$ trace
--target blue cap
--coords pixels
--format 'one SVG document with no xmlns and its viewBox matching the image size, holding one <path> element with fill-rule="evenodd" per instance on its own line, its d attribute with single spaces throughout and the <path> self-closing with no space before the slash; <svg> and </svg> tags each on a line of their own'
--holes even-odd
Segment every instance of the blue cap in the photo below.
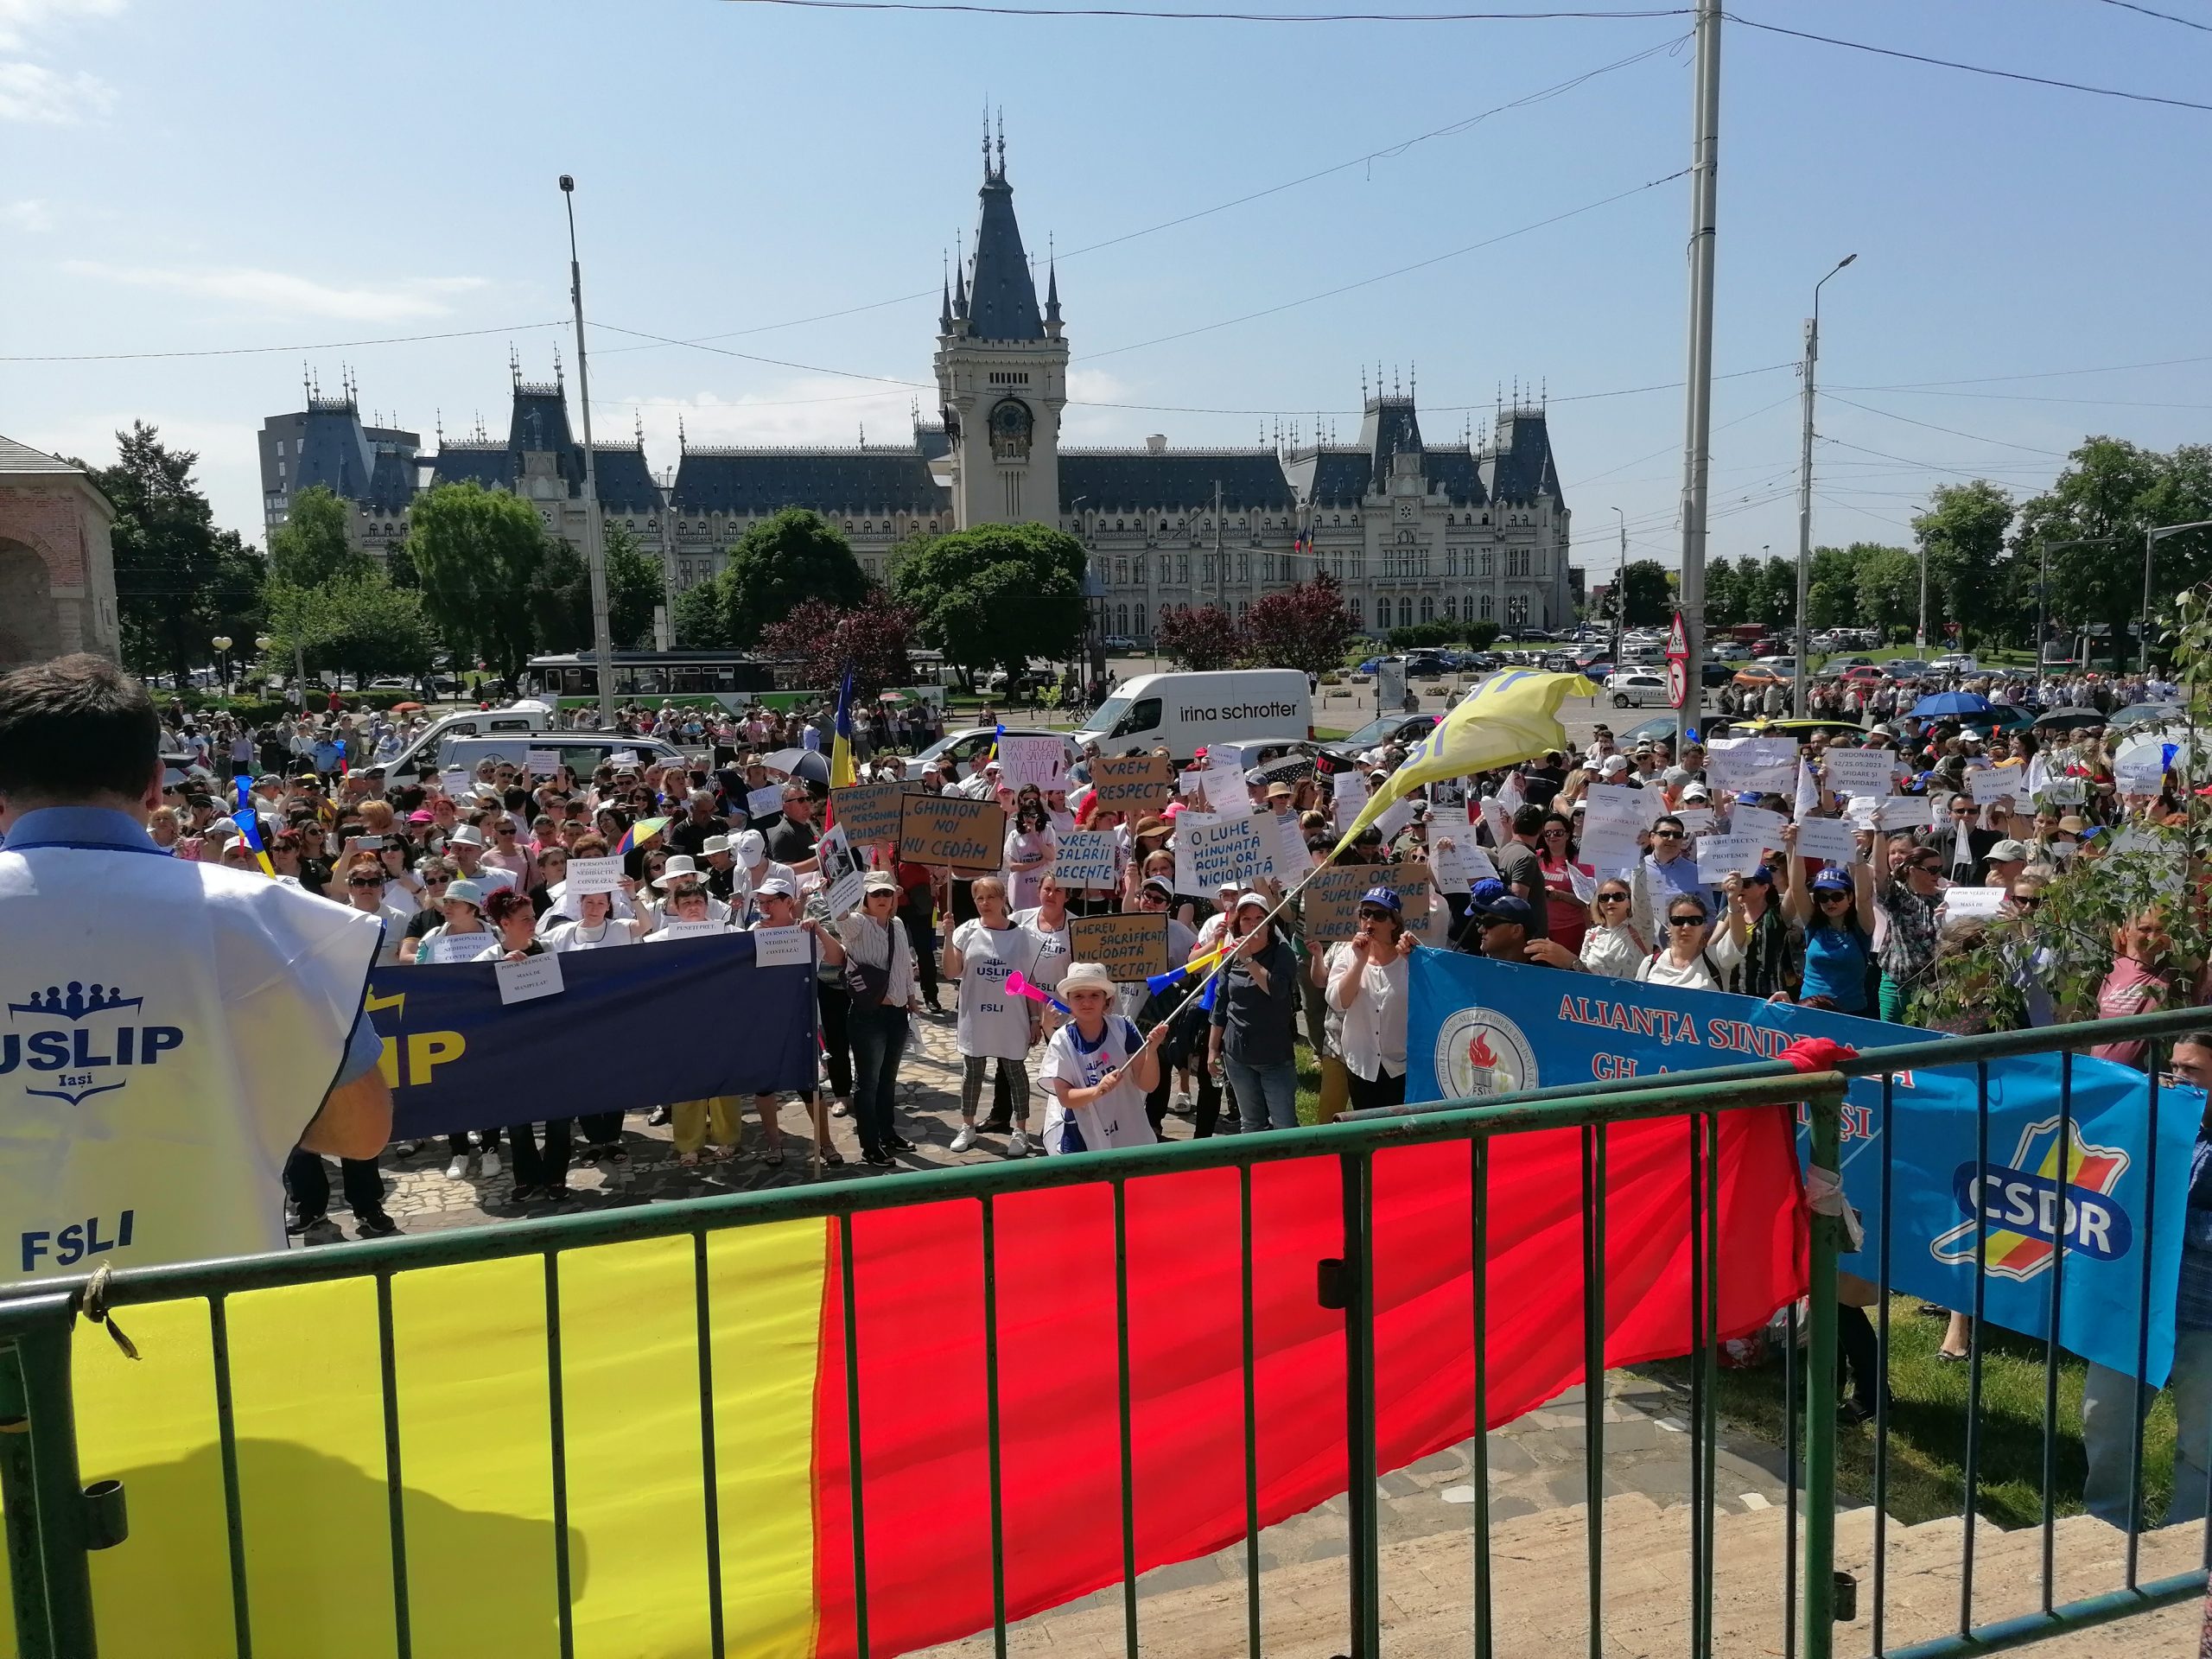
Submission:
<svg viewBox="0 0 2212 1659">
<path fill-rule="evenodd" d="M 1774 879 L 1771 868 L 1764 864 L 1745 875 L 1745 880 L 1764 885 L 1771 886 Z"/>
<path fill-rule="evenodd" d="M 1761 798 L 1760 794 L 1754 791 L 1746 791 L 1739 793 L 1735 798 L 1735 804 L 1757 805 Z"/>
<path fill-rule="evenodd" d="M 1358 901 L 1361 906 L 1373 906 L 1385 910 L 1395 916 L 1402 914 L 1402 905 L 1400 897 L 1395 891 L 1385 887 L 1377 886 L 1368 890 Z"/>
<path fill-rule="evenodd" d="M 1534 922 L 1534 910 L 1527 900 L 1516 895 L 1508 893 L 1490 902 L 1483 910 L 1485 918 L 1491 921 L 1514 923 L 1527 926 Z"/>
<path fill-rule="evenodd" d="M 1813 876 L 1810 885 L 1815 890 L 1852 891 L 1853 885 L 1852 877 L 1845 870 L 1833 867 L 1826 867 Z"/>
<path fill-rule="evenodd" d="M 1470 908 L 1477 912 L 1485 912 L 1500 899 L 1509 896 L 1506 886 L 1502 880 L 1493 878 L 1484 878 L 1471 883 L 1469 898 Z"/>
</svg>

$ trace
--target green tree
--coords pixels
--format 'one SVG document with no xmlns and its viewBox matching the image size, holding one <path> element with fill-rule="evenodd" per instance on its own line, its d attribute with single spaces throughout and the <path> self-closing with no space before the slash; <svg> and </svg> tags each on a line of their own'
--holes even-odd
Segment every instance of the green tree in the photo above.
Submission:
<svg viewBox="0 0 2212 1659">
<path fill-rule="evenodd" d="M 479 658 L 512 686 L 531 653 L 533 639 L 531 592 L 545 558 L 547 540 L 535 511 L 513 495 L 466 481 L 436 486 L 417 497 L 411 509 L 408 546 L 420 581 L 423 608 L 457 657 Z"/>
<path fill-rule="evenodd" d="M 268 631 L 276 656 L 291 658 L 310 674 L 329 670 L 352 673 L 359 682 L 379 671 L 418 674 L 429 669 L 435 642 L 417 591 L 396 588 L 383 571 L 372 566 L 344 571 L 322 582 L 306 586 L 273 578 L 268 587 Z"/>
<path fill-rule="evenodd" d="M 611 524 L 605 528 L 605 552 L 612 636 L 618 649 L 652 649 L 654 613 L 664 601 L 661 557 L 656 553 L 649 552 L 632 532 Z"/>
<path fill-rule="evenodd" d="M 1859 620 L 1857 573 L 1861 556 L 1875 550 L 1873 543 L 1854 543 L 1844 548 L 1823 547 L 1814 549 L 1809 562 L 1808 620 L 1809 628 L 1824 629 L 1859 625 Z"/>
<path fill-rule="evenodd" d="M 814 512 L 788 507 L 766 521 L 753 525 L 732 549 L 718 581 L 730 643 L 742 648 L 755 645 L 766 627 L 785 617 L 809 599 L 821 600 L 838 608 L 849 608 L 864 601 L 869 585 L 843 534 Z"/>
<path fill-rule="evenodd" d="M 1795 558 L 1770 556 L 1757 573 L 1758 598 L 1745 620 L 1757 620 L 1771 627 L 1795 628 L 1796 612 L 1796 569 Z M 1747 557 L 1744 563 L 1749 568 L 1754 563 Z"/>
<path fill-rule="evenodd" d="M 136 421 L 130 431 L 116 433 L 119 455 L 114 466 L 85 469 L 117 511 L 111 541 L 124 662 L 139 673 L 166 672 L 182 681 L 192 667 L 212 660 L 211 639 L 219 634 L 249 640 L 260 627 L 265 563 L 233 532 L 215 530 L 209 505 L 193 477 L 198 454 L 163 445 L 155 427 Z"/>
<path fill-rule="evenodd" d="M 1630 626 L 1661 626 L 1670 620 L 1674 605 L 1674 595 L 1669 570 L 1654 559 L 1630 563 L 1620 574 L 1624 596 L 1624 622 Z"/>
<path fill-rule="evenodd" d="M 700 650 L 731 649 L 727 613 L 721 588 L 717 581 L 709 578 L 681 591 L 677 596 L 672 625 L 675 643 L 681 647 Z"/>
<path fill-rule="evenodd" d="M 2035 568 L 2039 544 L 2103 537 L 2100 544 L 2056 549 L 2050 556 L 2050 607 L 2053 616 L 2073 626 L 2102 622 L 2115 664 L 2132 659 L 2132 626 L 2142 606 L 2144 538 L 2149 528 L 2212 518 L 2212 445 L 2185 445 L 2166 455 L 2121 440 L 2099 436 L 2085 440 L 2050 490 L 2021 505 L 2014 545 L 2027 569 Z M 2212 576 L 2212 532 L 2193 531 L 2164 538 L 2157 544 L 2152 587 L 2154 618 L 2174 594 Z"/>
<path fill-rule="evenodd" d="M 976 670 L 1002 666 L 1012 675 L 1022 670 L 1028 658 L 1065 658 L 1077 648 L 1083 626 L 1084 549 L 1073 537 L 1041 524 L 981 526 L 938 537 L 897 562 L 893 595 L 916 613 L 919 635 L 971 683 Z"/>
<path fill-rule="evenodd" d="M 2017 563 L 2010 556 L 2005 538 L 2016 509 L 2005 490 L 1985 480 L 1976 480 L 1966 484 L 1942 486 L 1933 492 L 1928 507 L 1912 520 L 1916 539 L 1928 562 L 1932 626 L 1948 620 L 1960 624 L 1963 645 L 1969 646 L 1999 634 L 2022 637 Z"/>
<path fill-rule="evenodd" d="M 343 573 L 358 572 L 373 562 L 349 544 L 351 505 L 324 486 L 312 486 L 291 496 L 285 522 L 269 536 L 269 572 L 270 579 L 304 588 L 318 586 Z"/>
<path fill-rule="evenodd" d="M 1865 623 L 1886 635 L 1891 628 L 1916 621 L 1918 609 L 1919 564 L 1917 558 L 1905 549 L 1869 544 L 1858 545 L 1855 575 L 1856 613 Z"/>
<path fill-rule="evenodd" d="M 1292 667 L 1317 676 L 1340 663 L 1346 643 L 1358 630 L 1361 618 L 1345 603 L 1337 582 L 1325 570 L 1282 591 L 1267 594 L 1252 604 L 1242 626 L 1243 660 L 1255 665 Z M 1448 638 L 1457 636 L 1456 625 L 1446 625 Z"/>
<path fill-rule="evenodd" d="M 1745 620 L 1745 604 L 1736 563 L 1725 556 L 1710 561 L 1707 569 L 1705 615 L 1708 629 L 1724 629 Z"/>
<path fill-rule="evenodd" d="M 538 649 L 547 652 L 590 651 L 594 640 L 588 567 L 582 553 L 566 543 L 550 540 L 530 591 L 530 607 Z M 646 553 L 630 532 L 611 524 L 605 531 L 605 552 L 612 645 L 621 651 L 652 648 L 653 613 L 663 599 L 658 559 Z"/>
</svg>

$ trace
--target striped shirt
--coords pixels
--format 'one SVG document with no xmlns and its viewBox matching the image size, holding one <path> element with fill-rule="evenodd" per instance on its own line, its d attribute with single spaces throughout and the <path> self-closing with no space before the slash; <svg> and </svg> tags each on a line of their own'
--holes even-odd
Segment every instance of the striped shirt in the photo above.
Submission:
<svg viewBox="0 0 2212 1659">
<path fill-rule="evenodd" d="M 836 925 L 839 936 L 850 958 L 864 966 L 879 971 L 888 970 L 889 978 L 881 1001 L 886 1007 L 905 1008 L 915 995 L 916 981 L 911 944 L 903 923 L 894 916 L 887 925 L 877 923 L 864 912 L 855 910 Z"/>
</svg>

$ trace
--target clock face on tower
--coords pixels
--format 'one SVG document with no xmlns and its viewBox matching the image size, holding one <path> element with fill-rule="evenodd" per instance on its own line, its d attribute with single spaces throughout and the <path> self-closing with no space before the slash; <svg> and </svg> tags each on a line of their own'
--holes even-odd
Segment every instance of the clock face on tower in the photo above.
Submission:
<svg viewBox="0 0 2212 1659">
<path fill-rule="evenodd" d="M 1031 448 L 1034 418 L 1027 404 L 1015 398 L 1006 398 L 994 407 L 988 419 L 994 459 L 1003 461 L 1027 461 Z"/>
</svg>

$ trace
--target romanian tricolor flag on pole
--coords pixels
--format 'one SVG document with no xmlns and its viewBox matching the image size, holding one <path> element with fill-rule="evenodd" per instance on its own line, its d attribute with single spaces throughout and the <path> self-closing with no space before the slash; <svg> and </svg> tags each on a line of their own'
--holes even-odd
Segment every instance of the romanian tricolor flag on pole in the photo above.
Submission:
<svg viewBox="0 0 2212 1659">
<path fill-rule="evenodd" d="M 855 683 L 855 669 L 849 664 L 844 671 L 834 719 L 834 733 L 830 760 L 830 785 L 832 789 L 853 787 L 858 781 L 853 754 L 851 704 Z"/>
<path fill-rule="evenodd" d="M 1347 1314 L 1317 1298 L 1317 1263 L 1346 1256 L 1347 1168 L 1329 1128 L 1271 1134 L 1279 1158 L 1240 1170 L 1148 1152 L 1112 1179 L 1041 1187 L 948 1171 L 906 1177 L 927 1202 L 791 1219 L 789 1191 L 680 1208 L 660 1236 L 626 1236 L 613 1215 L 594 1230 L 501 1235 L 499 1259 L 450 1262 L 454 1235 L 295 1254 L 278 1268 L 291 1282 L 120 1307 L 137 1360 L 88 1323 L 76 1327 L 76 1417 L 83 1479 L 124 1482 L 130 1538 L 90 1558 L 102 1654 L 203 1659 L 257 1655 L 423 1659 L 845 1658 L 908 1653 L 1051 1608 L 1158 1566 L 1207 1555 L 1244 1537 L 1248 1475 L 1262 1526 L 1301 1514 L 1348 1487 Z M 1468 1142 L 1445 1141 L 1359 1154 L 1367 1179 L 1376 1470 L 1391 1471 L 1474 1433 L 1475 1237 L 1484 1238 L 1485 1418 L 1495 1427 L 1583 1380 L 1585 1161 L 1573 1128 L 1497 1136 L 1478 1195 Z M 1690 1148 L 1701 1119 L 1614 1122 L 1596 1202 L 1605 1210 L 1602 1350 L 1612 1367 L 1692 1351 Z M 1718 1336 L 1742 1335 L 1802 1291 L 1804 1221 L 1788 1107 L 1718 1112 Z M 1249 1342 L 1255 1408 L 1248 1469 L 1243 1355 Z"/>
</svg>

